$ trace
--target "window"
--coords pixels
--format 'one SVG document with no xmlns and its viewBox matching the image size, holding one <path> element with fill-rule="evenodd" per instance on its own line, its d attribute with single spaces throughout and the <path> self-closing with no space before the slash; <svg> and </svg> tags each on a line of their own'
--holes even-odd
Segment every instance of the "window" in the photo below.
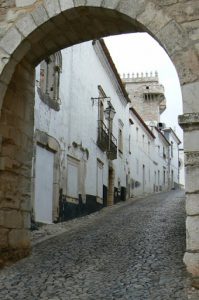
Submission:
<svg viewBox="0 0 199 300">
<path fill-rule="evenodd" d="M 150 141 L 148 141 L 148 153 L 150 156 Z"/>
<path fill-rule="evenodd" d="M 144 150 L 145 141 L 145 137 L 146 136 L 142 135 L 142 140 L 143 148 Z"/>
<path fill-rule="evenodd" d="M 120 118 L 118 121 L 119 124 L 118 125 L 119 129 L 118 130 L 118 150 L 120 153 L 121 155 L 123 152 L 123 130 L 124 124 Z"/>
<path fill-rule="evenodd" d="M 166 181 L 166 173 L 164 167 L 163 170 L 163 183 L 165 187 Z"/>
<path fill-rule="evenodd" d="M 166 155 L 165 148 L 163 145 L 163 158 L 166 159 Z"/>
<path fill-rule="evenodd" d="M 118 180 L 118 196 L 121 196 L 121 182 L 119 177 Z"/>
<path fill-rule="evenodd" d="M 97 160 L 97 172 L 96 181 L 97 193 L 97 197 L 99 198 L 98 200 L 99 202 L 99 199 L 103 199 L 103 163 L 99 160 Z"/>
<path fill-rule="evenodd" d="M 123 129 L 119 128 L 118 137 L 118 149 L 120 153 L 123 153 L 123 135 L 122 130 Z"/>
<path fill-rule="evenodd" d="M 173 141 L 171 141 L 171 157 L 173 157 Z"/>
<path fill-rule="evenodd" d="M 48 57 L 43 61 L 41 62 L 40 67 L 40 83 L 38 88 L 38 92 L 41 100 L 51 108 L 56 109 L 54 110 L 59 110 L 60 102 L 59 92 L 60 88 L 60 77 L 62 66 L 62 56 L 60 51 Z"/>
<path fill-rule="evenodd" d="M 140 160 L 136 159 L 136 172 L 138 176 L 139 174 L 139 161 Z"/>
<path fill-rule="evenodd" d="M 129 133 L 129 154 L 131 154 L 131 135 Z"/>
<path fill-rule="evenodd" d="M 139 129 L 137 127 L 136 130 L 136 141 L 138 142 Z"/>
<path fill-rule="evenodd" d="M 80 161 L 75 158 L 68 156 L 67 173 L 67 195 L 68 197 L 78 199 L 79 191 L 79 173 Z"/>
</svg>

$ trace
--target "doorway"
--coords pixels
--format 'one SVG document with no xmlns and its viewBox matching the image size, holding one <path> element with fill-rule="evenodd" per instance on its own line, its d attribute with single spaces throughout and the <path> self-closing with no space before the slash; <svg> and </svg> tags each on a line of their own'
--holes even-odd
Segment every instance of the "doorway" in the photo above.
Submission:
<svg viewBox="0 0 199 300">
<path fill-rule="evenodd" d="M 108 176 L 108 193 L 107 202 L 107 206 L 112 206 L 114 203 L 114 185 L 115 173 L 113 168 L 111 167 L 109 167 Z"/>
<path fill-rule="evenodd" d="M 35 213 L 35 221 L 43 223 L 52 223 L 53 219 L 53 181 L 54 159 L 54 153 L 38 145 L 37 144 L 36 151 L 35 180 L 35 207 L 34 205 Z"/>
</svg>

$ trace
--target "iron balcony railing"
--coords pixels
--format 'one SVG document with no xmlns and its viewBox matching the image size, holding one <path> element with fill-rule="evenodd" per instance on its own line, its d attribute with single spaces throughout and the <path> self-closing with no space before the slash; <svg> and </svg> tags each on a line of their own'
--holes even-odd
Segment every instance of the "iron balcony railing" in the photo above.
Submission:
<svg viewBox="0 0 199 300">
<path fill-rule="evenodd" d="M 112 160 L 117 158 L 117 140 L 112 133 L 109 132 L 109 130 L 103 121 L 99 120 L 98 123 L 98 133 L 97 144 L 100 149 L 105 152 L 106 150 L 107 154 L 107 157 Z M 110 138 L 110 142 L 109 140 Z"/>
</svg>

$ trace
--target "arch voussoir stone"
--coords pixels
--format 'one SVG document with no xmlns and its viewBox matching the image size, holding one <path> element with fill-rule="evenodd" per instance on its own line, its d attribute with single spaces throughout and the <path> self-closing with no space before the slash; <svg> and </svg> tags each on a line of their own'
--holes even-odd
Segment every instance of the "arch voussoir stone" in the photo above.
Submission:
<svg viewBox="0 0 199 300">
<path fill-rule="evenodd" d="M 63 0 L 59 0 L 61 11 L 64 11 L 69 9 L 74 8 L 74 4 L 73 0 L 69 0 L 67 1 Z"/>
<path fill-rule="evenodd" d="M 44 5 L 48 14 L 49 18 L 55 17 L 57 15 L 61 13 L 61 9 L 60 5 L 59 0 L 52 0 L 54 1 L 48 0 L 44 0 Z"/>
<path fill-rule="evenodd" d="M 86 6 L 95 7 L 101 7 L 104 1 L 105 2 L 107 1 L 99 0 L 87 0 L 86 5 Z M 109 2 L 113 1 L 114 0 L 110 0 Z"/>
<path fill-rule="evenodd" d="M 175 66 L 177 70 L 180 81 L 182 86 L 186 84 L 198 81 L 199 77 L 199 72 L 198 74 L 199 66 L 199 60 L 197 55 L 193 47 L 187 47 L 187 49 L 184 49 L 180 51 L 173 53 L 170 57 L 174 63 Z M 199 107 L 197 110 L 199 111 Z"/>
<path fill-rule="evenodd" d="M 144 0 L 139 1 L 135 0 L 131 1 L 130 0 L 124 1 L 125 0 L 120 0 L 116 8 L 117 11 L 123 14 L 132 18 L 132 20 L 137 20 L 137 16 L 143 12 L 146 5 L 146 1 Z"/>
<path fill-rule="evenodd" d="M 189 44 L 189 39 L 187 34 L 183 27 L 178 24 L 177 23 L 175 20 L 171 20 L 164 26 L 159 30 L 157 34 L 157 38 L 161 41 L 164 47 L 168 52 L 171 56 L 174 52 L 180 51 L 187 48 Z M 172 35 L 172 40 L 171 38 Z"/>
<path fill-rule="evenodd" d="M 22 17 L 16 22 L 16 26 L 18 30 L 24 37 L 26 37 L 36 29 L 37 27 L 36 23 L 35 23 L 33 18 L 31 14 L 27 14 Z"/>
<path fill-rule="evenodd" d="M 13 54 L 17 47 L 20 45 L 24 38 L 20 32 L 19 32 L 15 26 L 14 26 L 9 29 L 8 30 L 0 41 L 0 48 L 4 49 L 3 50 L 9 54 Z"/>
<path fill-rule="evenodd" d="M 148 0 L 143 6 L 141 12 L 138 12 L 137 20 L 146 27 L 150 34 L 152 33 L 153 37 L 157 39 L 160 42 L 157 37 L 156 35 L 171 19 L 172 18 L 168 15 L 163 13 L 162 9 L 156 5 L 152 2 L 148 2 Z"/>
<path fill-rule="evenodd" d="M 102 1 L 101 6 L 105 8 L 112 9 L 116 9 L 117 6 L 118 8 L 118 6 L 121 1 L 122 0 L 111 0 L 109 1 Z"/>
<path fill-rule="evenodd" d="M 49 17 L 46 10 L 42 4 L 38 6 L 37 6 L 35 10 L 31 12 L 33 18 L 36 25 L 39 26 L 48 21 Z"/>
</svg>

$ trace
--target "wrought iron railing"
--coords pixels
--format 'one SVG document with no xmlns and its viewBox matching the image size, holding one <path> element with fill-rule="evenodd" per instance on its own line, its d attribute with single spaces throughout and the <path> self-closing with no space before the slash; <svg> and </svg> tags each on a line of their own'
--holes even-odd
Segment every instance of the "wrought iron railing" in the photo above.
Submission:
<svg viewBox="0 0 199 300">
<path fill-rule="evenodd" d="M 112 133 L 110 134 L 109 130 L 103 121 L 99 120 L 98 123 L 98 133 L 97 144 L 102 151 L 106 151 L 107 153 L 108 158 L 112 160 L 117 158 L 117 140 Z"/>
</svg>

